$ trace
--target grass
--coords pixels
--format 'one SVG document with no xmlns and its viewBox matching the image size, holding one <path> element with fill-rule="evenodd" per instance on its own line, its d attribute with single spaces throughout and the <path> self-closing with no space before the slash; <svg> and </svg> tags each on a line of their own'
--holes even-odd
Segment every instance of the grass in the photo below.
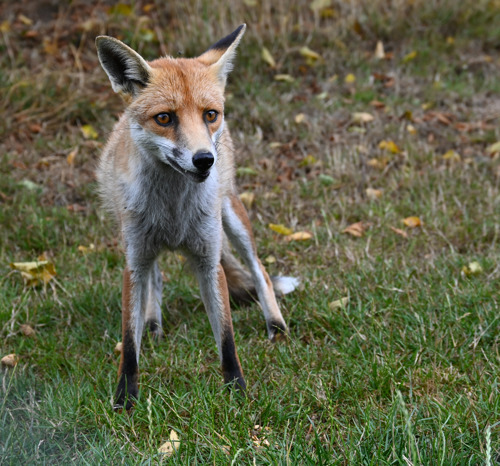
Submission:
<svg viewBox="0 0 500 466">
<path fill-rule="evenodd" d="M 244 2 L 216 7 L 202 0 L 177 5 L 159 2 L 92 6 L 65 6 L 42 13 L 32 4 L 3 6 L 0 45 L 1 132 L 0 151 L 0 356 L 18 354 L 17 366 L 0 368 L 0 464 L 7 464 L 495 464 L 500 456 L 499 335 L 499 238 L 500 158 L 487 148 L 500 139 L 498 7 L 492 1 L 438 2 L 335 2 L 314 11 L 307 2 Z M 193 279 L 177 255 L 164 255 L 164 340 L 158 343 L 145 336 L 140 363 L 140 397 L 132 415 L 114 413 L 111 404 L 119 361 L 113 350 L 120 338 L 120 291 L 123 256 L 113 227 L 98 205 L 93 174 L 98 154 L 122 107 L 98 64 L 92 39 L 101 32 L 120 37 L 150 59 L 163 53 L 195 55 L 243 21 L 249 23 L 228 88 L 226 113 L 237 148 L 238 166 L 253 168 L 237 177 L 240 190 L 256 194 L 250 213 L 260 253 L 270 272 L 300 276 L 302 288 L 280 301 L 292 337 L 276 346 L 267 342 L 264 322 L 257 305 L 233 309 L 236 342 L 249 388 L 247 399 L 230 394 L 222 384 L 215 344 Z M 55 263 L 58 275 L 45 286 L 27 287 L 9 263 L 34 260 L 42 254 Z M 267 227 L 272 222 L 314 235 L 308 242 L 288 242 Z M 179 449 L 170 457 L 157 452 L 173 430 L 179 435 Z M 323 57 L 310 65 L 299 51 L 305 44 Z M 377 40 L 382 40 L 388 57 L 381 61 L 372 57 Z M 278 62 L 274 70 L 260 58 L 264 45 Z M 355 222 L 364 222 L 361 238 L 342 231 Z M 419 216 L 423 225 L 411 229 L 401 222 L 409 216 Z M 393 154 L 379 147 L 381 140 L 393 140 L 399 149 Z M 372 122 L 356 123 L 353 112 L 370 112 Z M 82 135 L 84 124 L 97 130 L 97 139 Z M 23 334 L 21 325 L 28 324 L 36 331 L 32 337 Z M 294 81 L 275 81 L 275 74 L 290 74 Z M 481 265 L 478 273 L 469 273 L 473 261 Z M 442 157 L 451 149 L 460 157 Z M 344 82 L 350 72 L 357 80 Z"/>
</svg>

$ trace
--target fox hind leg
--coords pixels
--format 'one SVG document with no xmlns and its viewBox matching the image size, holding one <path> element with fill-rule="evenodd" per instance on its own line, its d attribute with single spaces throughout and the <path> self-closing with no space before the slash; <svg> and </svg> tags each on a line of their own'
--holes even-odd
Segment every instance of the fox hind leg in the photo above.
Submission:
<svg viewBox="0 0 500 466">
<path fill-rule="evenodd" d="M 287 333 L 287 327 L 277 303 L 273 283 L 258 257 L 249 219 L 244 206 L 235 194 L 225 199 L 223 207 L 223 221 L 224 229 L 229 239 L 243 259 L 250 271 L 257 296 L 265 317 L 269 337 L 273 342 L 279 334 Z M 274 279 L 280 292 L 284 294 L 293 290 L 297 285 L 298 281 L 291 277 L 278 277 Z M 223 263 L 231 265 L 231 269 L 235 269 L 235 262 L 229 260 L 227 252 L 223 257 Z"/>
</svg>

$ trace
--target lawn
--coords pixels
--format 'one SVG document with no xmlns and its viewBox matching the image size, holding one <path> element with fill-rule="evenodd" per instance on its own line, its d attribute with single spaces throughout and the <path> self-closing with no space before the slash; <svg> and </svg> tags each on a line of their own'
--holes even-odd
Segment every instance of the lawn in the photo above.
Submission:
<svg viewBox="0 0 500 466">
<path fill-rule="evenodd" d="M 500 248 L 500 6 L 498 1 L 295 1 L 239 0 L 226 6 L 208 1 L 152 2 L 66 2 L 15 2 L 0 5 L 0 287 L 0 357 L 15 355 L 0 366 L 0 464 L 311 464 L 492 465 L 500 462 L 499 328 Z M 121 274 L 125 263 L 115 226 L 104 213 L 97 198 L 94 170 L 101 150 L 123 106 L 98 63 L 93 39 L 101 33 L 120 38 L 150 60 L 164 54 L 192 57 L 244 22 L 248 25 L 227 87 L 226 116 L 237 149 L 237 182 L 252 221 L 259 254 L 270 273 L 300 277 L 301 288 L 279 301 L 291 336 L 273 345 L 267 340 L 264 320 L 258 305 L 232 306 L 236 343 L 248 386 L 246 398 L 231 393 L 223 386 L 215 343 L 195 282 L 181 256 L 172 253 L 162 256 L 164 338 L 157 342 L 146 333 L 140 359 L 140 397 L 132 413 L 117 413 L 111 409 L 119 359 L 114 348 L 121 338 Z M 47 260 L 46 283 L 31 284 L 10 264 Z M 171 438 L 177 438 L 171 454 L 158 451 Z M 301 233 L 296 240 L 283 233 Z"/>
</svg>

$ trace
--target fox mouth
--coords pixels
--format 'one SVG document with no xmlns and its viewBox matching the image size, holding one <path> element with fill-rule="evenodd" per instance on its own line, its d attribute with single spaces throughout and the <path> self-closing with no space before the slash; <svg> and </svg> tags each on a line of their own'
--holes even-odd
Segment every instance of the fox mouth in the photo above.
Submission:
<svg viewBox="0 0 500 466">
<path fill-rule="evenodd" d="M 203 182 L 208 178 L 210 174 L 210 170 L 204 171 L 203 172 L 197 171 L 192 171 L 182 168 L 178 163 L 173 160 L 169 159 L 168 161 L 169 165 L 182 175 L 186 175 L 195 181 L 199 183 Z"/>
</svg>

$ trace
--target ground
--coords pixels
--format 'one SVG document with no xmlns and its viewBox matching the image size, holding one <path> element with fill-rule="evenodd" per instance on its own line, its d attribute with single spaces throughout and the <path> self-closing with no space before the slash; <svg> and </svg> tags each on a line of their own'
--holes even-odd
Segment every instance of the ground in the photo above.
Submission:
<svg viewBox="0 0 500 466">
<path fill-rule="evenodd" d="M 202 0 L 189 2 L 72 3 L 21 1 L 0 6 L 0 95 L 0 223 L 0 357 L 14 354 L 14 367 L 4 364 L 0 370 L 0 464 L 83 464 L 136 463 L 210 464 L 495 464 L 500 453 L 499 341 L 500 87 L 500 5 L 498 1 L 384 2 L 322 0 L 285 2 L 237 1 L 225 6 Z M 250 213 L 260 254 L 270 273 L 299 276 L 301 288 L 280 301 L 291 338 L 274 345 L 266 340 L 265 324 L 257 305 L 233 308 L 237 346 L 249 389 L 245 400 L 230 394 L 222 385 L 215 343 L 194 282 L 181 257 L 171 253 L 163 258 L 165 338 L 160 343 L 146 336 L 141 354 L 140 398 L 132 414 L 113 412 L 111 402 L 119 357 L 113 351 L 120 338 L 120 286 L 123 257 L 116 230 L 99 205 L 94 176 L 96 160 L 123 106 L 98 63 L 93 38 L 102 33 L 120 38 L 149 60 L 165 54 L 193 57 L 244 22 L 248 25 L 227 88 L 226 117 L 236 145 L 239 189 Z M 53 265 L 45 269 L 46 284 L 31 286 L 11 264 L 41 259 Z M 157 451 L 175 431 L 179 441 L 172 455 Z"/>
</svg>

